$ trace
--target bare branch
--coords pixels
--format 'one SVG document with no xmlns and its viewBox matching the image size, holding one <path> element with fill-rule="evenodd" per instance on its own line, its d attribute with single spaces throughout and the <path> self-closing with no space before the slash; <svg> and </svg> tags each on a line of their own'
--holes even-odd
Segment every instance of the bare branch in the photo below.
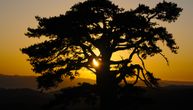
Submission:
<svg viewBox="0 0 193 110">
<path fill-rule="evenodd" d="M 126 60 L 113 61 L 111 59 L 110 63 L 113 64 L 119 64 L 128 63 L 132 61 L 129 59 L 124 59 Z"/>
<path fill-rule="evenodd" d="M 167 57 L 162 53 L 161 52 L 159 54 L 166 60 L 168 67 L 169 65 L 169 61 Z"/>
<path fill-rule="evenodd" d="M 135 47 L 135 48 L 132 52 L 129 57 L 129 61 L 131 61 L 131 59 L 132 59 L 134 54 L 136 53 L 137 47 Z"/>
<path fill-rule="evenodd" d="M 87 66 L 84 67 L 89 70 L 95 74 L 96 76 L 96 71 L 95 71 L 89 67 Z"/>
<path fill-rule="evenodd" d="M 151 83 L 149 82 L 144 73 L 142 69 L 141 72 L 142 70 L 142 75 L 144 79 L 145 80 L 143 80 L 145 84 L 149 87 L 153 87 Z"/>
<path fill-rule="evenodd" d="M 147 70 L 145 66 L 145 64 L 143 60 L 140 56 L 139 53 L 137 55 L 140 60 L 141 60 L 143 68 L 145 69 L 146 72 Z"/>
<path fill-rule="evenodd" d="M 93 51 L 90 46 L 87 46 L 81 43 L 79 45 L 83 50 L 86 57 L 89 57 L 89 53 L 88 55 L 87 50 L 92 56 L 97 57 L 95 53 Z"/>
<path fill-rule="evenodd" d="M 118 44 L 118 47 L 114 49 L 114 52 L 122 50 L 130 50 L 128 49 L 139 47 L 139 45 L 147 40 L 148 39 L 145 39 L 141 38 L 141 39 L 132 44 L 128 45 L 130 44 L 122 44 L 120 47 Z M 126 38 L 125 41 L 126 43 Z"/>
<path fill-rule="evenodd" d="M 152 19 L 158 15 L 158 13 L 156 13 L 154 14 L 146 19 L 148 19 L 148 22 L 152 21 L 150 20 Z"/>
</svg>

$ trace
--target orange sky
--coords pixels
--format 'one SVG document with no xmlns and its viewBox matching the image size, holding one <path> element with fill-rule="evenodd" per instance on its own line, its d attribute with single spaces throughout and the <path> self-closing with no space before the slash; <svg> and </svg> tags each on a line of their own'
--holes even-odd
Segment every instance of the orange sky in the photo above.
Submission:
<svg viewBox="0 0 193 110">
<path fill-rule="evenodd" d="M 63 13 L 73 5 L 73 4 L 84 0 L 23 0 L 1 0 L 0 3 L 0 63 L 0 74 L 15 75 L 35 75 L 31 70 L 31 66 L 26 60 L 27 56 L 22 54 L 19 50 L 20 48 L 28 46 L 36 42 L 40 42 L 39 39 L 30 39 L 23 35 L 26 31 L 27 27 L 36 27 L 37 23 L 34 16 L 38 15 L 44 17 L 52 16 L 56 16 Z M 170 24 L 161 24 L 168 28 L 169 32 L 173 33 L 174 37 L 176 41 L 180 47 L 179 54 L 175 55 L 170 53 L 167 48 L 164 52 L 169 59 L 170 63 L 170 66 L 167 65 L 163 58 L 158 55 L 153 58 L 146 60 L 147 68 L 154 73 L 158 77 L 165 80 L 178 80 L 193 81 L 193 13 L 192 15 L 193 10 L 192 3 L 193 5 L 193 0 L 169 0 L 178 3 L 178 5 L 184 9 L 181 15 L 178 20 L 174 23 Z M 115 3 L 122 7 L 127 9 L 136 7 L 140 3 L 144 3 L 148 5 L 153 6 L 161 0 L 111 0 Z M 94 76 L 85 75 L 81 77 L 92 77 Z"/>
</svg>

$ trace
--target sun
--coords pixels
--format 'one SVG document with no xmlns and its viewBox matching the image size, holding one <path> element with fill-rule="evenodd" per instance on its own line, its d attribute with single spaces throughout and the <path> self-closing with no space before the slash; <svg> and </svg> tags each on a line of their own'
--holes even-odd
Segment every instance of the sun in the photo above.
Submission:
<svg viewBox="0 0 193 110">
<path fill-rule="evenodd" d="M 98 67 L 99 66 L 99 62 L 95 59 L 94 58 L 92 62 L 95 67 Z"/>
</svg>

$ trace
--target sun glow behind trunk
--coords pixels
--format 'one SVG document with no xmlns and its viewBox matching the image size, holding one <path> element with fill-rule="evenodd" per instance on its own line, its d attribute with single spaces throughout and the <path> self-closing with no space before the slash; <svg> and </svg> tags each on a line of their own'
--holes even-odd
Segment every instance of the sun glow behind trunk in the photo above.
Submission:
<svg viewBox="0 0 193 110">
<path fill-rule="evenodd" d="M 98 67 L 99 66 L 99 62 L 95 59 L 94 58 L 92 62 L 95 67 Z"/>
</svg>

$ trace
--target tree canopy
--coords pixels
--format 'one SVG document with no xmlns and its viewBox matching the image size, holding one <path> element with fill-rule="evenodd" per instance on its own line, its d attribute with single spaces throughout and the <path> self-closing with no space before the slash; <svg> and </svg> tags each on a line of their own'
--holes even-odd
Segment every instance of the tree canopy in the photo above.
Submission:
<svg viewBox="0 0 193 110">
<path fill-rule="evenodd" d="M 82 68 L 85 68 L 93 72 L 97 77 L 97 83 L 99 88 L 108 87 L 111 85 L 118 85 L 122 80 L 127 84 L 126 78 L 136 76 L 136 81 L 132 84 L 135 84 L 139 79 L 145 82 L 147 86 L 152 87 L 157 86 L 157 79 L 145 68 L 144 59 L 159 54 L 163 56 L 168 61 L 164 54 L 162 52 L 162 48 L 158 45 L 160 41 L 165 44 L 170 49 L 172 53 L 177 53 L 178 47 L 171 33 L 168 32 L 166 28 L 160 25 L 161 22 L 169 22 L 167 23 L 175 22 L 179 16 L 182 8 L 178 7 L 176 3 L 168 2 L 164 1 L 157 4 L 155 7 L 151 8 L 143 4 L 141 4 L 135 9 L 126 10 L 117 6 L 108 0 L 86 0 L 86 1 L 78 3 L 71 7 L 71 9 L 64 14 L 48 18 L 36 16 L 36 20 L 38 21 L 38 26 L 35 28 L 28 28 L 28 31 L 25 35 L 29 37 L 38 38 L 43 36 L 49 38 L 46 41 L 32 45 L 28 47 L 21 49 L 23 53 L 28 55 L 30 63 L 33 67 L 34 72 L 42 75 L 38 77 L 39 87 L 48 88 L 57 84 L 63 80 L 63 77 L 75 78 L 79 74 L 85 74 L 77 72 Z M 113 53 L 124 50 L 129 52 L 128 57 L 120 60 L 115 60 L 111 58 Z M 136 55 L 142 63 L 138 64 L 133 63 L 132 58 Z M 94 59 L 101 64 L 97 67 L 95 67 L 92 62 Z M 96 53 L 96 48 L 100 53 Z"/>
<path fill-rule="evenodd" d="M 178 46 L 176 44 L 171 33 L 168 32 L 165 27 L 160 26 L 154 21 L 157 20 L 168 22 L 174 22 L 178 17 L 182 9 L 177 7 L 175 3 L 168 2 L 164 2 L 157 4 L 156 8 L 151 8 L 145 5 L 141 4 L 135 9 L 133 10 L 126 11 L 111 2 L 107 0 L 103 1 L 97 0 L 88 0 L 84 2 L 76 4 L 64 15 L 56 16 L 55 17 L 43 18 L 36 16 L 36 18 L 39 23 L 37 28 L 28 28 L 27 36 L 32 37 L 40 37 L 45 36 L 49 38 L 50 40 L 37 44 L 22 49 L 22 52 L 26 54 L 30 57 L 29 60 L 33 67 L 34 72 L 43 74 L 42 81 L 42 86 L 53 86 L 56 82 L 60 82 L 62 75 L 72 78 L 77 75 L 76 71 L 84 67 L 90 70 L 94 67 L 90 63 L 92 58 L 102 59 L 102 57 L 106 57 L 110 65 L 119 65 L 125 63 L 127 67 L 129 63 L 132 64 L 131 60 L 133 55 L 138 54 L 140 59 L 144 59 L 148 56 L 153 56 L 156 54 L 161 54 L 162 50 L 157 44 L 158 41 L 163 41 L 161 42 L 166 43 L 173 53 L 177 53 Z M 129 57 L 120 61 L 110 61 L 113 52 L 121 51 L 122 50 L 127 50 L 132 52 Z M 117 73 L 121 73 L 121 67 L 118 66 L 113 68 L 115 68 Z M 99 56 L 93 51 L 96 47 L 100 52 Z M 54 81 L 51 83 L 47 82 L 46 79 L 50 79 L 47 81 Z"/>
</svg>

